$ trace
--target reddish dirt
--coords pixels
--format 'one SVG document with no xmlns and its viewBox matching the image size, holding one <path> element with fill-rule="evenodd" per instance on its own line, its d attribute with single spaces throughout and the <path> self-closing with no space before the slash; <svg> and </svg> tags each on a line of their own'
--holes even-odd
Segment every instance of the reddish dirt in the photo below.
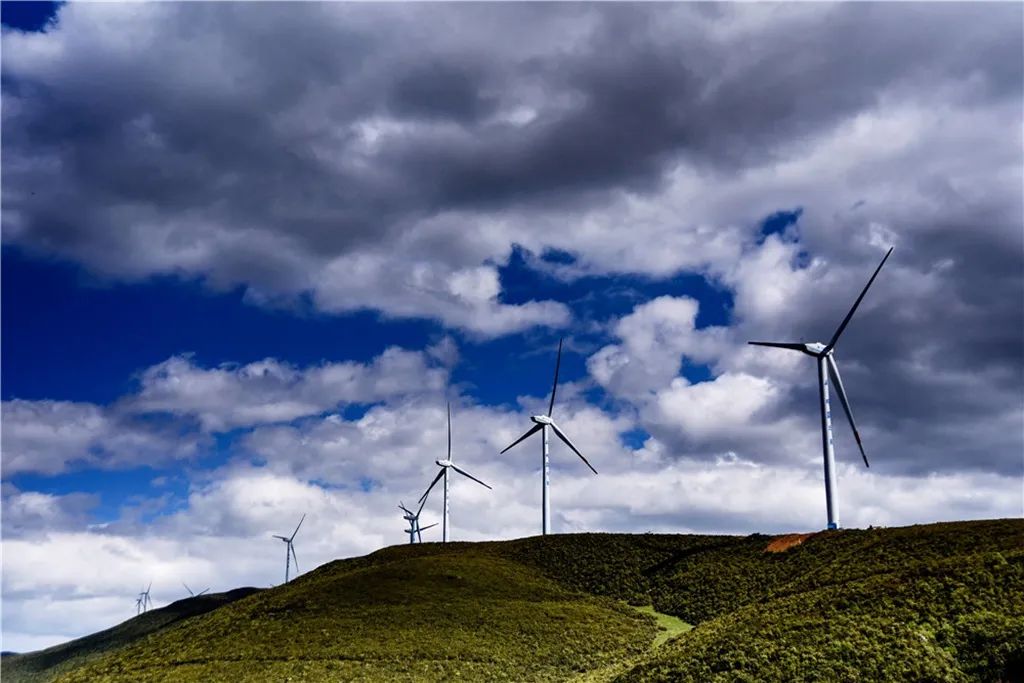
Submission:
<svg viewBox="0 0 1024 683">
<path fill-rule="evenodd" d="M 807 539 L 814 535 L 814 533 L 806 533 L 802 534 L 790 534 L 777 537 L 770 542 L 765 549 L 765 552 L 778 553 L 784 552 L 803 543 Z"/>
</svg>

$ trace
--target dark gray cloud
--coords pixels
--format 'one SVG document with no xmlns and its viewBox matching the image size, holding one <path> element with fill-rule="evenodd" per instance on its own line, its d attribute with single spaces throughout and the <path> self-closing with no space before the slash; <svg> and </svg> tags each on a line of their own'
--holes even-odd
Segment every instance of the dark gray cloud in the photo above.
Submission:
<svg viewBox="0 0 1024 683">
<path fill-rule="evenodd" d="M 305 5 L 188 5 L 133 7 L 64 7 L 56 30 L 44 36 L 9 36 L 4 48 L 5 229 L 12 242 L 84 261 L 103 272 L 138 277 L 161 271 L 195 275 L 223 284 L 243 283 L 268 296 L 322 287 L 320 268 L 333 257 L 374 249 L 415 234 L 417 222 L 446 211 L 484 210 L 498 215 L 535 206 L 605 203 L 613 190 L 653 192 L 663 187 L 666 171 L 680 162 L 714 170 L 720 183 L 746 168 L 786 158 L 817 134 L 885 102 L 915 99 L 1020 100 L 1019 6 L 885 5 L 730 8 L 655 5 L 441 7 Z M 480 245 L 471 259 L 447 264 L 449 270 L 507 256 L 508 243 Z M 425 256 L 443 262 L 452 260 L 439 249 Z M 945 94 L 950 84 L 970 87 Z"/>
<path fill-rule="evenodd" d="M 244 284 L 254 302 L 280 302 L 306 291 L 324 311 L 372 308 L 392 316 L 426 316 L 487 337 L 570 320 L 565 308 L 552 302 L 503 305 L 496 269 L 517 242 L 535 253 L 560 248 L 578 257 L 562 274 L 638 273 L 658 278 L 691 269 L 717 281 L 737 298 L 728 344 L 752 338 L 828 338 L 887 244 L 896 243 L 896 254 L 838 349 L 858 417 L 900 472 L 973 466 L 1018 472 L 1024 413 L 1024 218 L 1021 214 L 1022 6 L 1013 4 L 573 5 L 184 4 L 66 5 L 56 28 L 45 35 L 4 35 L 3 226 L 8 243 L 77 260 L 102 273 L 134 279 L 165 272 L 206 279 L 213 287 Z M 757 415 L 813 421 L 813 369 L 790 375 L 762 364 L 752 375 L 780 381 L 775 404 Z M 661 416 L 644 424 L 679 451 L 729 449 L 764 442 L 764 433 L 693 436 Z M 758 220 L 776 209 L 803 206 L 798 243 L 777 259 L 756 241 Z M 719 372 L 750 367 L 716 357 Z M 787 441 L 765 457 L 786 458 Z M 795 267 L 801 248 L 812 267 Z"/>
</svg>

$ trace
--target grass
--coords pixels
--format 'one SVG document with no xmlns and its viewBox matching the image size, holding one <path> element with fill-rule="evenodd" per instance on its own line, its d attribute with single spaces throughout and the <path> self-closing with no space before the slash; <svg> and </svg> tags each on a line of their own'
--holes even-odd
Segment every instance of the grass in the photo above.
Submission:
<svg viewBox="0 0 1024 683">
<path fill-rule="evenodd" d="M 658 612 L 651 606 L 643 606 L 634 608 L 640 612 L 653 618 L 659 631 L 653 642 L 652 647 L 658 647 L 678 635 L 692 630 L 693 626 L 676 617 Z"/>
<path fill-rule="evenodd" d="M 270 590 L 141 640 L 118 652 L 58 678 L 63 681 L 120 681 L 355 680 L 453 680 L 556 681 L 642 653 L 657 631 L 652 621 L 619 602 L 569 590 L 519 564 L 501 558 L 471 554 L 401 557 L 365 567 L 332 563 L 276 590 Z"/>
<path fill-rule="evenodd" d="M 49 670 L 50 679 L 61 681 L 419 681 L 423 680 L 554 681 L 894 681 L 979 682 L 1024 680 L 1024 520 L 997 520 L 813 534 L 797 544 L 781 537 L 599 534 L 554 535 L 505 542 L 402 545 L 325 565 L 288 584 L 155 629 L 78 662 Z M 3 680 L 25 680 L 4 658 Z"/>
<path fill-rule="evenodd" d="M 48 681 L 63 671 L 69 671 L 105 654 L 120 649 L 145 636 L 162 630 L 179 621 L 208 612 L 257 592 L 257 588 L 242 588 L 231 591 L 192 597 L 177 601 L 163 608 L 149 611 L 114 627 L 97 633 L 33 653 L 6 655 L 0 660 L 0 679 L 33 683 Z"/>
</svg>

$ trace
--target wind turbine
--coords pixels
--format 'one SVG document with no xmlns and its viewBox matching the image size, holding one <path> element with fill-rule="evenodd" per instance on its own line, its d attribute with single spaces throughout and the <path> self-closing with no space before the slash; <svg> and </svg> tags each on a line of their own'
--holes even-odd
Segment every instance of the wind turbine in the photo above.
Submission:
<svg viewBox="0 0 1024 683">
<path fill-rule="evenodd" d="M 453 464 L 452 457 L 451 411 L 449 402 L 448 407 L 448 452 L 447 459 L 434 461 L 440 468 L 439 472 L 423 495 L 419 500 L 421 509 L 434 485 L 443 478 L 443 489 L 444 493 L 442 525 L 442 542 L 448 542 L 449 534 L 449 469 L 453 470 L 489 489 L 493 488 Z"/>
<path fill-rule="evenodd" d="M 182 584 L 186 589 L 190 595 L 190 597 L 197 597 L 202 595 L 209 591 L 209 588 L 203 590 L 198 593 L 194 593 L 188 585 L 183 582 Z"/>
<path fill-rule="evenodd" d="M 418 540 L 422 544 L 422 536 L 421 531 L 427 529 L 437 526 L 437 523 L 432 524 L 425 527 L 419 527 L 419 517 L 425 503 L 425 501 L 420 504 L 419 509 L 414 513 L 406 507 L 400 502 L 398 507 L 406 513 L 402 517 L 409 522 L 410 528 L 404 531 L 409 534 L 409 540 L 410 544 L 414 543 Z"/>
<path fill-rule="evenodd" d="M 286 543 L 286 568 L 285 583 L 287 583 L 289 579 L 290 560 L 294 559 L 297 572 L 298 570 L 297 557 L 294 550 L 293 540 L 302 524 L 306 515 L 304 513 L 291 537 L 286 537 L 278 535 L 274 535 L 273 537 L 281 540 Z"/>
<path fill-rule="evenodd" d="M 799 351 L 816 359 L 817 363 L 824 465 L 824 473 L 828 529 L 837 529 L 839 525 L 836 500 L 837 493 L 829 391 L 829 377 L 833 383 L 849 422 L 866 468 L 869 465 L 833 353 L 835 346 L 876 277 L 893 251 L 891 246 L 828 343 L 824 344 L 819 342 L 809 343 L 773 342 L 750 341 L 749 344 Z"/>
<path fill-rule="evenodd" d="M 596 470 L 552 419 L 552 414 L 557 388 L 560 365 L 560 360 L 563 340 L 560 339 L 555 369 L 553 386 L 547 415 L 536 415 L 529 418 L 535 423 L 533 427 L 499 453 L 503 454 L 538 431 L 542 433 L 542 532 L 545 536 L 550 533 L 549 467 L 549 442 L 548 431 L 549 427 L 596 475 Z"/>
<path fill-rule="evenodd" d="M 137 611 L 137 616 L 147 611 L 152 606 L 152 602 L 150 598 L 151 582 L 150 583 L 146 590 L 139 593 L 136 601 Z"/>
</svg>

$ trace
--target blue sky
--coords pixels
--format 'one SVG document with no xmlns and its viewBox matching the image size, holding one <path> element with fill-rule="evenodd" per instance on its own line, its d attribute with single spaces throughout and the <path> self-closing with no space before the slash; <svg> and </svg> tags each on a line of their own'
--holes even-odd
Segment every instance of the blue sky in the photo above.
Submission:
<svg viewBox="0 0 1024 683">
<path fill-rule="evenodd" d="M 546 405 L 558 339 L 566 340 L 555 417 L 598 469 L 596 477 L 558 442 L 552 446 L 553 530 L 770 534 L 824 526 L 817 392 L 810 358 L 746 345 L 748 339 L 827 340 L 888 247 L 896 249 L 835 350 L 872 466 L 865 470 L 842 414 L 834 411 L 841 519 L 845 527 L 1023 515 L 1024 353 L 1021 103 L 1021 6 L 793 5 L 766 13 L 752 6 L 642 5 L 463 5 L 3 3 L 3 241 L 1 254 L 3 649 L 34 650 L 130 617 L 136 584 L 152 581 L 158 606 L 177 598 L 181 581 L 220 589 L 280 582 L 278 547 L 266 542 L 303 514 L 302 569 L 405 540 L 397 502 L 417 499 L 443 453 L 445 402 L 454 405 L 455 460 L 495 488 L 456 481 L 451 505 L 454 540 L 514 538 L 539 532 L 539 473 L 536 443 L 498 455 Z M 436 519 L 440 502 L 431 498 L 423 514 Z"/>
</svg>

